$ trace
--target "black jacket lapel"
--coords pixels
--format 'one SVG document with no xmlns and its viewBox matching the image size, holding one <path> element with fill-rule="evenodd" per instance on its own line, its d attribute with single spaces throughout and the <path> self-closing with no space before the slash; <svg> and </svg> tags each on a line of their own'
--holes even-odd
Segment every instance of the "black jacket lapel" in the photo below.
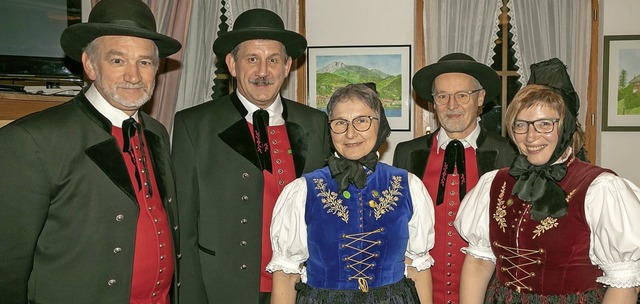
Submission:
<svg viewBox="0 0 640 304">
<path fill-rule="evenodd" d="M 408 171 L 414 174 L 418 177 L 422 179 L 424 175 L 429 154 L 429 149 L 421 149 L 419 150 L 415 150 L 411 152 L 409 156 L 411 160 L 410 167 Z"/>
<path fill-rule="evenodd" d="M 250 130 L 245 119 L 241 119 L 219 134 L 220 139 L 239 154 L 256 166 L 258 169 L 262 170 L 254 142 L 250 135 Z"/>
<path fill-rule="evenodd" d="M 308 155 L 309 144 L 308 139 L 309 134 L 307 134 L 302 126 L 294 122 L 289 120 L 289 113 L 290 109 L 286 104 L 291 101 L 282 98 L 283 111 L 282 115 L 285 121 L 288 139 L 291 147 L 293 160 L 295 169 L 296 177 L 300 177 L 302 174 L 306 164 L 306 155 Z"/>
<path fill-rule="evenodd" d="M 137 203 L 137 199 L 121 152 L 116 140 L 111 134 L 111 130 L 112 126 L 109 120 L 98 112 L 85 97 L 84 93 L 89 88 L 87 87 L 77 96 L 80 109 L 102 129 L 105 133 L 105 140 L 86 149 L 85 152 L 108 177 L 112 180 L 114 184 L 127 194 L 133 201 Z"/>
<path fill-rule="evenodd" d="M 476 150 L 476 154 L 479 177 L 485 173 L 497 169 L 496 164 L 498 156 L 498 151 L 491 145 L 487 145 L 487 131 L 481 127 L 481 130 L 477 140 L 478 149 Z"/>
<path fill-rule="evenodd" d="M 137 199 L 121 152 L 115 138 L 111 138 L 107 140 L 90 147 L 85 152 L 96 164 L 113 182 L 117 186 L 129 196 L 133 201 L 137 203 Z"/>
<path fill-rule="evenodd" d="M 305 133 L 303 128 L 299 125 L 295 123 L 291 122 L 286 122 L 286 128 L 288 137 L 292 152 L 292 156 L 295 168 L 296 177 L 300 177 L 302 174 L 305 166 L 308 147 L 307 137 Z"/>
<path fill-rule="evenodd" d="M 236 109 L 240 115 L 240 119 L 234 123 L 218 135 L 220 139 L 228 145 L 240 155 L 256 166 L 260 171 L 262 169 L 256 148 L 247 122 L 244 117 L 246 116 L 248 112 L 244 107 L 238 98 L 235 92 L 230 97 L 231 103 Z"/>
<path fill-rule="evenodd" d="M 162 143 L 159 136 L 151 131 L 144 129 L 144 134 L 148 149 L 150 154 L 150 161 L 152 165 L 155 178 L 158 189 L 159 194 L 161 198 L 166 198 L 166 182 L 164 178 L 165 174 L 170 169 L 166 168 L 164 164 L 168 164 L 169 160 L 165 158 L 166 153 L 162 153 Z"/>
<path fill-rule="evenodd" d="M 432 146 L 434 133 L 432 133 L 429 135 L 424 137 L 423 145 L 424 149 L 419 149 L 411 151 L 409 155 L 410 162 L 407 170 L 414 174 L 421 179 L 423 178 L 430 153 Z"/>
</svg>

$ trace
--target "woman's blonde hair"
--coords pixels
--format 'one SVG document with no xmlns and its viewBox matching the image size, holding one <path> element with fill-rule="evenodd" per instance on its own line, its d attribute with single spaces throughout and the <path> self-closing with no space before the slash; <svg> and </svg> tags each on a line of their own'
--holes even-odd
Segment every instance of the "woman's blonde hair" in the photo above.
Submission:
<svg viewBox="0 0 640 304">
<path fill-rule="evenodd" d="M 561 95 L 551 88 L 543 85 L 532 84 L 526 86 L 517 92 L 512 101 L 507 108 L 503 127 L 507 129 L 510 139 L 515 142 L 515 135 L 513 131 L 513 124 L 518 114 L 522 111 L 533 107 L 539 105 L 548 107 L 558 113 L 560 118 L 556 132 L 563 130 L 566 115 L 572 115 L 567 111 L 567 107 Z M 585 142 L 585 134 L 576 117 L 572 120 L 576 122 L 576 131 L 574 132 L 569 145 L 572 147 L 572 154 L 575 155 L 583 146 Z"/>
</svg>

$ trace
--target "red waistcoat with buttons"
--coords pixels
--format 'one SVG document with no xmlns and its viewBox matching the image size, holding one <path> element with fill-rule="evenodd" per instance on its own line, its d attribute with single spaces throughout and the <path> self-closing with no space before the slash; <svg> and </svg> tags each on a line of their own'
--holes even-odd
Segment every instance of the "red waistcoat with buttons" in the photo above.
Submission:
<svg viewBox="0 0 640 304">
<path fill-rule="evenodd" d="M 492 249 L 496 257 L 496 275 L 502 285 L 517 291 L 545 295 L 557 295 L 583 292 L 600 288 L 595 279 L 603 273 L 598 267 L 592 264 L 589 257 L 590 237 L 590 229 L 585 217 L 584 201 L 588 187 L 599 174 L 610 171 L 573 158 L 569 161 L 566 176 L 558 183 L 567 194 L 568 214 L 558 219 L 548 217 L 540 221 L 532 220 L 530 214 L 531 205 L 521 200 L 515 195 L 510 195 L 516 180 L 508 174 L 509 168 L 502 169 L 498 172 L 491 186 L 490 201 L 490 236 Z"/>
<path fill-rule="evenodd" d="M 435 241 L 434 248 L 429 252 L 435 261 L 434 265 L 431 269 L 433 288 L 433 303 L 449 303 L 454 304 L 459 303 L 459 285 L 462 266 L 465 255 L 459 250 L 468 245 L 460 236 L 453 225 L 456 216 L 460 205 L 459 187 L 460 175 L 455 173 L 446 175 L 446 183 L 444 200 L 442 204 L 435 206 Z M 444 150 L 438 151 L 437 139 L 435 135 L 424 175 L 422 180 L 435 204 L 438 191 L 438 185 L 444 159 Z M 467 147 L 465 153 L 467 193 L 478 183 L 478 172 L 476 161 L 475 150 L 471 147 Z"/>
<path fill-rule="evenodd" d="M 260 274 L 260 292 L 271 292 L 272 286 L 272 275 L 265 270 L 267 265 L 272 257 L 272 251 L 270 239 L 270 225 L 274 206 L 278 197 L 286 185 L 293 181 L 296 177 L 295 172 L 295 167 L 293 161 L 292 152 L 285 125 L 278 126 L 269 126 L 267 130 L 272 164 L 272 172 L 263 170 L 264 179 L 263 196 L 262 243 L 262 252 Z M 252 132 L 253 132 L 253 124 L 248 124 Z"/>
<path fill-rule="evenodd" d="M 133 188 L 136 192 L 136 196 L 140 211 L 138 216 L 135 242 L 130 303 L 135 304 L 149 303 L 166 304 L 170 303 L 169 291 L 173 277 L 174 267 L 174 259 L 171 233 L 166 214 L 159 195 L 154 173 L 146 143 L 143 138 L 144 146 L 140 146 L 139 134 L 135 134 L 131 139 L 132 152 L 122 152 Z M 122 150 L 123 144 L 122 129 L 112 126 L 112 132 Z M 123 248 L 114 248 L 114 254 L 119 249 Z"/>
</svg>

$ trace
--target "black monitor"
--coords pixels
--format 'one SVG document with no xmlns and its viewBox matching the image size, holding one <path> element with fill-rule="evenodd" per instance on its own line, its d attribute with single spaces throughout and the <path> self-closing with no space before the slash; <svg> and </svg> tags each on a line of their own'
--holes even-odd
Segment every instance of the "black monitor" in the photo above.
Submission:
<svg viewBox="0 0 640 304">
<path fill-rule="evenodd" d="M 60 45 L 60 36 L 63 30 L 70 25 L 81 22 L 81 0 L 0 0 L 0 78 L 4 79 L 25 80 L 66 81 L 82 81 L 83 71 L 81 63 L 66 57 Z"/>
</svg>

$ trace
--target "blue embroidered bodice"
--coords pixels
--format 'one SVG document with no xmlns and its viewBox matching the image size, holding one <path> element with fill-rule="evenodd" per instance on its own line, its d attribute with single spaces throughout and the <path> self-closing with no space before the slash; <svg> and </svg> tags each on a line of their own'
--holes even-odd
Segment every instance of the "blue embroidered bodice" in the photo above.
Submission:
<svg viewBox="0 0 640 304">
<path fill-rule="evenodd" d="M 409 236 L 408 223 L 414 213 L 408 183 L 407 171 L 393 167 L 383 163 L 378 163 L 375 171 L 367 171 L 367 186 L 363 189 L 358 189 L 352 184 L 344 193 L 338 193 L 338 184 L 334 182 L 327 167 L 304 175 L 307 183 L 307 197 L 305 219 L 307 225 L 309 257 L 306 263 L 308 285 L 317 288 L 356 290 L 365 290 L 398 282 L 404 277 L 405 265 L 405 253 Z"/>
</svg>

